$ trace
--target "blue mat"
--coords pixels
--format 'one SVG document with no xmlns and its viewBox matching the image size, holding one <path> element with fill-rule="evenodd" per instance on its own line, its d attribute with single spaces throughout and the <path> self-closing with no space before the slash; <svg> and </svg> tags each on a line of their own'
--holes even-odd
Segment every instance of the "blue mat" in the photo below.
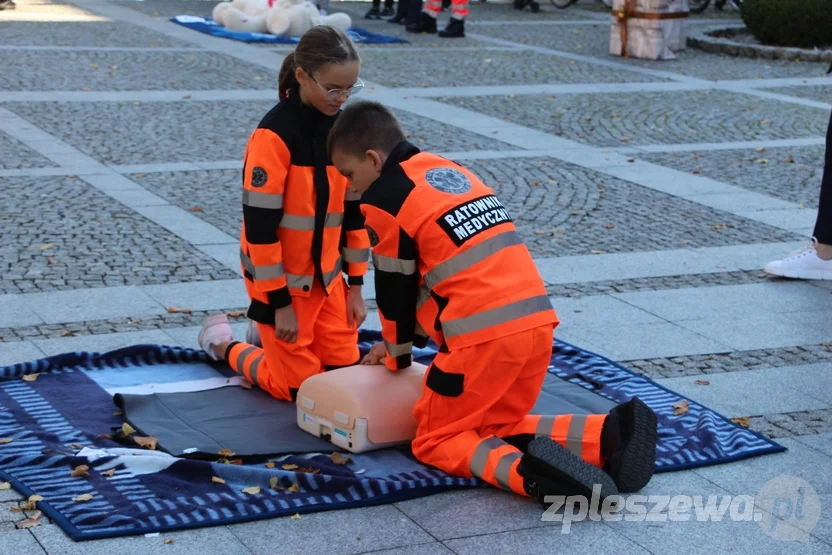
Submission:
<svg viewBox="0 0 832 555">
<path fill-rule="evenodd" d="M 0 437 L 13 440 L 0 443 L 0 481 L 7 481 L 25 496 L 37 494 L 45 498 L 37 506 L 76 541 L 229 524 L 295 514 L 390 503 L 463 487 L 490 487 L 477 480 L 454 477 L 416 462 L 408 450 L 391 449 L 353 456 L 349 464 L 335 464 L 329 452 L 275 457 L 272 469 L 263 464 L 238 464 L 176 458 L 162 452 L 126 447 L 107 436 L 124 422 L 113 402 L 112 388 L 179 380 L 195 380 L 232 375 L 229 368 L 210 365 L 201 351 L 152 345 L 140 345 L 105 353 L 69 353 L 0 369 Z M 659 414 L 658 472 L 717 464 L 786 450 L 779 444 L 735 424 L 711 410 L 690 400 L 688 413 L 675 417 L 672 406 L 684 398 L 602 357 L 557 340 L 554 346 L 550 372 L 619 403 L 637 395 Z M 435 354 L 434 347 L 417 351 L 415 359 L 427 365 Z M 374 332 L 361 332 L 362 352 L 380 337 Z M 71 470 L 81 465 L 89 465 L 89 477 L 70 477 Z M 93 496 L 88 502 L 72 500 L 84 493 Z M 247 493 L 242 490 L 259 486 L 259 492 Z M 21 378 L 38 373 L 34 382 Z"/>
<path fill-rule="evenodd" d="M 173 22 L 191 29 L 214 36 L 234 40 L 251 43 L 297 44 L 301 37 L 284 37 L 268 34 L 231 31 L 217 24 L 213 20 L 195 16 L 180 15 L 170 18 Z M 358 28 L 350 28 L 347 33 L 355 43 L 374 44 L 410 43 L 400 38 L 371 32 Z"/>
</svg>

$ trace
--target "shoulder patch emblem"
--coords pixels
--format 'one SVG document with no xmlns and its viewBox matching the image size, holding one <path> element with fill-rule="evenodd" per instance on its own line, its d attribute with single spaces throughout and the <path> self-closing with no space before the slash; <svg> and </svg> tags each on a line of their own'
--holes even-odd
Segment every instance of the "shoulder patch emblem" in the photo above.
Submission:
<svg viewBox="0 0 832 555">
<path fill-rule="evenodd" d="M 426 171 L 426 179 L 429 184 L 436 189 L 443 192 L 453 194 L 463 194 L 469 192 L 472 186 L 469 179 L 461 172 L 452 168 L 437 168 Z"/>
<path fill-rule="evenodd" d="M 368 234 L 371 246 L 374 247 L 378 245 L 380 241 L 380 239 L 377 233 L 373 228 L 368 225 L 365 225 L 365 228 Z"/>
<path fill-rule="evenodd" d="M 267 172 L 263 168 L 258 166 L 253 168 L 252 172 L 251 183 L 253 187 L 260 187 L 264 186 L 267 182 L 268 178 Z"/>
</svg>

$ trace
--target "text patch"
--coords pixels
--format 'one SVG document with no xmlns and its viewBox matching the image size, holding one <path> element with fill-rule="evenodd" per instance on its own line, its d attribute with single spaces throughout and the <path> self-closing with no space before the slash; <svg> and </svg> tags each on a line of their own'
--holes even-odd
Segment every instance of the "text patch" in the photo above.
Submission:
<svg viewBox="0 0 832 555">
<path fill-rule="evenodd" d="M 508 211 L 494 195 L 487 195 L 461 204 L 443 214 L 437 221 L 440 226 L 457 246 L 461 246 L 466 241 L 484 231 L 506 222 L 512 221 Z"/>
</svg>

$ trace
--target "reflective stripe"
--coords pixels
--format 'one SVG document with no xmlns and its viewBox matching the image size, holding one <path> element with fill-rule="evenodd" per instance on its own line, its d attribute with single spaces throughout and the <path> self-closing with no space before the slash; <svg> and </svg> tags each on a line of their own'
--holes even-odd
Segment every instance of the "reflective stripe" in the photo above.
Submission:
<svg viewBox="0 0 832 555">
<path fill-rule="evenodd" d="M 513 463 L 517 460 L 521 458 L 522 454 L 519 452 L 511 452 L 502 456 L 498 462 L 495 472 L 495 478 L 499 486 L 505 490 L 511 491 L 510 484 L 510 473 Z"/>
<path fill-rule="evenodd" d="M 258 378 L 258 371 L 259 367 L 265 356 L 261 354 L 254 360 L 250 367 L 249 372 L 251 382 L 256 385 L 259 385 Z"/>
<path fill-rule="evenodd" d="M 328 285 L 336 278 L 342 274 L 342 259 L 339 257 L 335 262 L 333 270 L 328 273 L 323 275 L 325 283 Z"/>
<path fill-rule="evenodd" d="M 350 263 L 361 263 L 369 261 L 370 252 L 369 248 L 362 249 L 346 248 L 342 248 L 341 253 L 345 262 Z"/>
<path fill-rule="evenodd" d="M 354 191 L 350 189 L 347 189 L 345 195 L 345 201 L 353 201 L 360 200 L 361 198 L 361 193 Z"/>
<path fill-rule="evenodd" d="M 242 200 L 243 204 L 248 206 L 260 208 L 273 209 L 281 209 L 283 206 L 283 194 L 271 194 L 244 189 L 243 191 Z"/>
<path fill-rule="evenodd" d="M 313 275 L 286 274 L 287 282 L 287 286 L 292 289 L 302 289 L 307 286 L 307 291 L 312 287 L 314 279 Z M 327 286 L 337 277 L 342 273 L 342 259 L 340 256 L 335 262 L 333 270 L 327 273 L 323 274 L 324 281 Z"/>
<path fill-rule="evenodd" d="M 258 348 L 254 346 L 249 346 L 240 353 L 237 357 L 236 362 L 237 372 L 240 374 L 245 375 L 244 367 L 245 359 L 252 353 L 258 350 Z"/>
<path fill-rule="evenodd" d="M 424 284 L 419 287 L 417 298 L 416 307 L 418 311 L 430 297 L 431 295 L 430 289 Z"/>
<path fill-rule="evenodd" d="M 373 260 L 375 268 L 382 271 L 392 273 L 398 273 L 406 275 L 411 275 L 416 273 L 416 261 L 384 256 L 373 253 Z"/>
<path fill-rule="evenodd" d="M 315 228 L 315 216 L 299 216 L 291 214 L 284 214 L 280 221 L 279 227 L 286 229 L 305 231 L 313 231 Z M 325 218 L 324 223 L 324 227 L 337 227 L 341 225 L 344 217 L 344 213 L 328 213 Z"/>
<path fill-rule="evenodd" d="M 241 262 L 246 271 L 252 275 L 254 280 L 263 280 L 276 279 L 282 277 L 284 274 L 284 268 L 282 263 L 272 265 L 258 266 L 254 265 L 253 261 L 241 249 L 240 254 Z"/>
<path fill-rule="evenodd" d="M 582 458 L 583 435 L 586 423 L 586 415 L 573 415 L 570 421 L 566 441 L 566 445 L 567 449 L 579 458 Z"/>
<path fill-rule="evenodd" d="M 401 344 L 392 344 L 386 341 L 384 341 L 387 351 L 393 358 L 400 356 L 409 354 L 412 352 L 413 344 L 412 342 Z"/>
<path fill-rule="evenodd" d="M 541 416 L 538 422 L 535 433 L 536 436 L 540 436 L 551 437 L 555 420 L 555 416 Z"/>
<path fill-rule="evenodd" d="M 516 231 L 510 231 L 495 236 L 475 246 L 452 257 L 438 265 L 425 275 L 425 283 L 434 290 L 437 284 L 454 275 L 484 260 L 504 248 L 516 245 L 522 244 L 522 239 Z"/>
<path fill-rule="evenodd" d="M 473 475 L 482 479 L 490 452 L 506 444 L 507 443 L 499 438 L 493 436 L 480 442 L 477 447 L 471 459 L 470 466 L 470 470 Z"/>
<path fill-rule="evenodd" d="M 490 327 L 553 308 L 551 302 L 547 296 L 542 295 L 525 299 L 506 305 L 494 308 L 465 317 L 443 323 L 442 328 L 445 337 L 453 337 L 474 332 Z"/>
<path fill-rule="evenodd" d="M 424 329 L 418 321 L 415 323 L 414 334 L 420 337 L 427 338 L 428 336 Z"/>
</svg>

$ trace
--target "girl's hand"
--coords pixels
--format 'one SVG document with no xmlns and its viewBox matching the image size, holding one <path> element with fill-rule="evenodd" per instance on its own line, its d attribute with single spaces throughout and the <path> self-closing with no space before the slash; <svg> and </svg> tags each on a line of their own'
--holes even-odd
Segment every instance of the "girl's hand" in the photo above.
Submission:
<svg viewBox="0 0 832 555">
<path fill-rule="evenodd" d="M 295 343 L 298 337 L 299 329 L 296 315 L 292 305 L 287 306 L 275 310 L 275 334 L 276 338 L 289 343 Z"/>
<path fill-rule="evenodd" d="M 386 348 L 383 342 L 380 342 L 373 345 L 367 355 L 362 359 L 361 364 L 364 365 L 373 365 L 384 364 L 386 357 Z"/>
<path fill-rule="evenodd" d="M 361 285 L 351 285 L 347 293 L 346 299 L 347 317 L 348 325 L 352 328 L 359 328 L 366 319 L 367 311 L 364 300 L 361 294 Z"/>
</svg>

